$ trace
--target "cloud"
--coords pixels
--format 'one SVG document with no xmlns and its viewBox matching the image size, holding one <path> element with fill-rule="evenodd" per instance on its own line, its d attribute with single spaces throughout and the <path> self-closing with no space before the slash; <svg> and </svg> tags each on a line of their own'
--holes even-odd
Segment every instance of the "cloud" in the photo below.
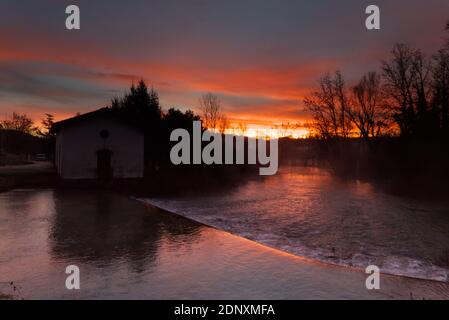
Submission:
<svg viewBox="0 0 449 320">
<path fill-rule="evenodd" d="M 378 68 L 380 59 L 385 58 L 394 42 L 401 41 L 432 52 L 442 43 L 444 36 L 443 24 L 448 17 L 449 3 L 445 0 L 413 1 L 378 1 L 381 11 L 381 31 L 369 32 L 364 28 L 364 4 L 357 0 L 341 2 L 327 0 L 319 1 L 217 1 L 194 0 L 187 2 L 182 0 L 125 2 L 108 0 L 78 1 L 81 11 L 81 31 L 71 32 L 64 29 L 64 2 L 47 0 L 25 3 L 9 0 L 3 0 L 0 6 L 0 107 L 3 111 L 17 108 L 35 114 L 47 108 L 57 113 L 57 117 L 103 106 L 114 96 L 123 93 L 133 81 L 144 79 L 158 90 L 164 107 L 196 108 L 198 99 L 204 92 L 213 92 L 221 98 L 226 111 L 232 117 L 274 120 L 281 119 L 307 119 L 301 107 L 301 100 L 323 73 L 341 69 L 349 82 L 357 80 L 363 73 Z"/>
</svg>

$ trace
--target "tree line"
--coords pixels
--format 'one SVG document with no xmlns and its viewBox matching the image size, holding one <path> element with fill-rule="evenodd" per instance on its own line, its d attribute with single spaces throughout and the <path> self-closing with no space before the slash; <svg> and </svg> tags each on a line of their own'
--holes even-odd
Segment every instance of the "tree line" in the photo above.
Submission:
<svg viewBox="0 0 449 320">
<path fill-rule="evenodd" d="M 223 133 L 229 124 L 228 118 L 224 112 L 220 99 L 216 96 L 210 93 L 204 94 L 199 100 L 199 109 L 200 113 L 196 114 L 190 109 L 184 112 L 175 108 L 171 108 L 163 112 L 160 104 L 158 92 L 154 89 L 148 87 L 144 80 L 140 80 L 137 85 L 132 84 L 129 90 L 121 97 L 114 97 L 111 101 L 109 107 L 123 116 L 137 126 L 149 129 L 160 129 L 162 122 L 172 128 L 191 126 L 192 121 L 201 119 L 204 127 L 208 129 L 218 131 Z M 11 116 L 0 121 L 0 130 L 12 130 L 31 135 L 43 137 L 51 136 L 50 131 L 55 121 L 53 114 L 45 113 L 43 118 L 38 125 L 34 122 L 30 116 L 25 113 L 21 113 L 13 112 Z M 244 124 L 239 124 L 239 128 L 243 128 Z M 76 116 L 81 115 L 78 112 Z"/>
<path fill-rule="evenodd" d="M 170 134 L 174 129 L 181 128 L 191 131 L 193 121 L 202 120 L 203 130 L 207 129 L 219 132 L 224 133 L 229 124 L 228 119 L 224 112 L 220 99 L 216 96 L 210 93 L 206 93 L 199 98 L 199 114 L 189 109 L 183 112 L 179 109 L 173 107 L 164 112 L 160 104 L 158 92 L 153 88 L 149 88 L 144 80 L 140 80 L 136 85 L 132 84 L 130 88 L 123 96 L 113 98 L 109 107 L 119 114 L 122 118 L 143 129 L 145 137 L 145 162 L 150 170 L 155 169 L 160 163 L 169 163 L 169 150 L 171 147 Z"/>
<path fill-rule="evenodd" d="M 421 50 L 399 43 L 394 46 L 389 59 L 381 62 L 381 70 L 368 72 L 358 82 L 351 86 L 347 85 L 341 72 L 337 71 L 333 74 L 326 74 L 321 77 L 317 85 L 304 100 L 305 109 L 310 112 L 313 118 L 310 124 L 312 131 L 321 139 L 360 137 L 366 140 L 383 136 L 399 136 L 405 138 L 438 138 L 449 139 L 449 41 L 433 55 L 429 57 L 425 56 Z M 445 29 L 449 31 L 449 22 Z"/>
<path fill-rule="evenodd" d="M 22 114 L 13 112 L 11 117 L 6 119 L 0 120 L 0 130 L 11 130 L 16 131 L 27 134 L 42 137 L 49 137 L 53 135 L 49 132 L 54 122 L 54 115 L 47 113 L 45 113 L 44 117 L 41 121 L 40 126 L 37 126 L 33 121 L 30 116 L 24 113 Z"/>
<path fill-rule="evenodd" d="M 228 121 L 219 98 L 211 93 L 204 94 L 199 100 L 199 114 L 189 109 L 183 112 L 179 109 L 171 108 L 164 112 L 160 104 L 158 92 L 153 88 L 149 88 L 144 80 L 140 80 L 135 86 L 134 82 L 122 96 L 114 97 L 108 107 L 119 116 L 132 125 L 141 129 L 144 133 L 144 153 L 146 170 L 153 171 L 162 165 L 169 163 L 169 151 L 171 147 L 170 134 L 174 129 L 181 128 L 191 131 L 193 121 L 202 120 L 203 130 L 209 129 L 224 133 L 228 125 Z M 0 130 L 9 130 L 43 138 L 48 142 L 47 152 L 53 154 L 54 135 L 50 132 L 55 120 L 52 114 L 46 113 L 44 117 L 39 124 L 34 123 L 30 116 L 24 113 L 13 112 L 11 117 L 0 121 Z"/>
</svg>

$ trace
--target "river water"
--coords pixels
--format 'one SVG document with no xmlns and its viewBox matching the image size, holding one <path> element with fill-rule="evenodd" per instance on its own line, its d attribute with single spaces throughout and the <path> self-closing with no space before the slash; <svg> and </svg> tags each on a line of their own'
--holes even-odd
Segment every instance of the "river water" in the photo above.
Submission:
<svg viewBox="0 0 449 320">
<path fill-rule="evenodd" d="M 231 190 L 208 194 L 194 194 L 173 198 L 152 198 L 144 200 L 154 205 L 206 224 L 290 253 L 328 263 L 364 269 L 371 264 L 377 265 L 385 273 L 446 282 L 448 278 L 449 260 L 449 204 L 432 201 L 417 200 L 412 197 L 392 195 L 376 184 L 351 180 L 343 181 L 332 176 L 325 169 L 300 167 L 288 167 L 280 170 L 277 175 L 249 182 Z"/>
<path fill-rule="evenodd" d="M 276 192 L 280 183 L 284 185 L 302 177 L 297 173 L 288 173 L 277 178 L 251 182 L 241 187 L 241 198 L 235 193 L 186 199 L 170 200 L 152 199 L 151 202 L 169 207 L 199 220 L 230 230 L 233 234 L 197 223 L 191 220 L 120 195 L 92 191 L 21 189 L 0 193 L 0 299 L 5 297 L 31 299 L 342 299 L 449 299 L 449 286 L 446 282 L 421 280 L 382 274 L 380 290 L 367 290 L 365 285 L 366 273 L 302 258 L 300 254 L 314 254 L 317 259 L 332 242 L 337 256 L 343 247 L 339 242 L 346 241 L 346 247 L 356 252 L 365 239 L 355 243 L 347 238 L 358 234 L 348 222 L 334 223 L 328 221 L 317 222 L 318 217 L 306 219 L 308 211 L 317 206 L 328 207 L 331 198 L 338 199 L 338 195 L 328 195 L 328 200 L 317 200 L 319 190 L 311 190 L 330 178 L 311 175 L 308 184 L 309 195 L 304 195 L 292 203 L 289 199 L 294 191 Z M 422 239 L 436 244 L 420 243 L 414 254 L 438 252 L 435 246 L 441 246 L 436 240 L 444 238 L 445 234 L 430 225 L 434 233 Z M 68 290 L 65 285 L 68 265 L 77 265 L 80 271 L 80 290 Z M 389 254 L 394 250 L 381 242 L 382 237 L 374 234 L 375 229 L 366 233 L 370 238 L 380 241 L 369 248 L 385 247 L 377 253 Z M 412 239 L 424 229 L 423 223 L 416 222 L 420 229 L 412 230 L 407 237 Z M 353 191 L 354 197 L 366 198 L 366 187 Z M 314 241 L 300 232 L 320 232 Z M 300 225 L 306 220 L 310 220 L 309 227 L 318 226 L 315 230 Z M 278 246 L 281 250 L 270 248 L 257 242 Z M 337 221 L 329 207 L 328 218 Z M 234 234 L 239 233 L 258 242 L 248 240 Z M 363 227 L 370 221 L 365 215 Z M 343 192 L 341 188 L 333 189 L 335 193 Z M 263 196 L 259 191 L 271 191 Z M 399 243 L 408 243 L 403 239 L 398 238 Z M 417 214 L 422 211 L 406 209 Z M 282 250 L 296 252 L 295 256 Z M 443 272 L 436 268 L 435 275 Z M 18 289 L 13 290 L 10 281 Z"/>
</svg>

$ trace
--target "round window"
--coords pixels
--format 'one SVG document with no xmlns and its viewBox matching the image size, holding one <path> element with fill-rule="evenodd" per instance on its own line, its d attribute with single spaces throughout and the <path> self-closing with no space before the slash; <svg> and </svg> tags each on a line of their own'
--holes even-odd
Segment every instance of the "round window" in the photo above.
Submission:
<svg viewBox="0 0 449 320">
<path fill-rule="evenodd" d="M 107 139 L 109 136 L 109 131 L 104 129 L 100 131 L 100 137 L 103 139 Z"/>
</svg>

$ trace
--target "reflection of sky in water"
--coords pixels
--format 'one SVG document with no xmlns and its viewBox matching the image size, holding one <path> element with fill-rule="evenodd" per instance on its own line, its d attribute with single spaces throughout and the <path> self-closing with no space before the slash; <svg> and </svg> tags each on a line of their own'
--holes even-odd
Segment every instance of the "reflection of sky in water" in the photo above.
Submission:
<svg viewBox="0 0 449 320">
<path fill-rule="evenodd" d="M 20 286 L 22 296 L 26 298 L 181 298 L 225 299 L 302 298 L 408 298 L 411 290 L 417 297 L 449 297 L 449 289 L 441 284 L 386 276 L 382 280 L 382 289 L 378 292 L 369 291 L 364 288 L 365 274 L 334 268 L 310 262 L 207 227 L 198 225 L 178 216 L 150 208 L 145 208 L 141 203 L 119 196 L 97 193 L 70 193 L 48 190 L 16 190 L 0 194 L 0 292 L 7 293 L 9 289 L 5 282 L 13 281 Z M 73 263 L 81 268 L 81 291 L 69 291 L 65 289 L 65 267 Z"/>
<path fill-rule="evenodd" d="M 449 253 L 449 207 L 445 204 L 435 204 L 389 195 L 368 183 L 348 181 L 338 181 L 320 169 L 286 168 L 281 173 L 263 180 L 251 181 L 229 192 L 162 199 L 148 199 L 152 203 L 170 211 L 176 212 L 204 223 L 288 252 L 327 262 L 364 268 L 371 263 L 378 265 L 383 272 L 444 281 L 448 279 L 446 266 L 444 266 L 444 255 Z"/>
</svg>

